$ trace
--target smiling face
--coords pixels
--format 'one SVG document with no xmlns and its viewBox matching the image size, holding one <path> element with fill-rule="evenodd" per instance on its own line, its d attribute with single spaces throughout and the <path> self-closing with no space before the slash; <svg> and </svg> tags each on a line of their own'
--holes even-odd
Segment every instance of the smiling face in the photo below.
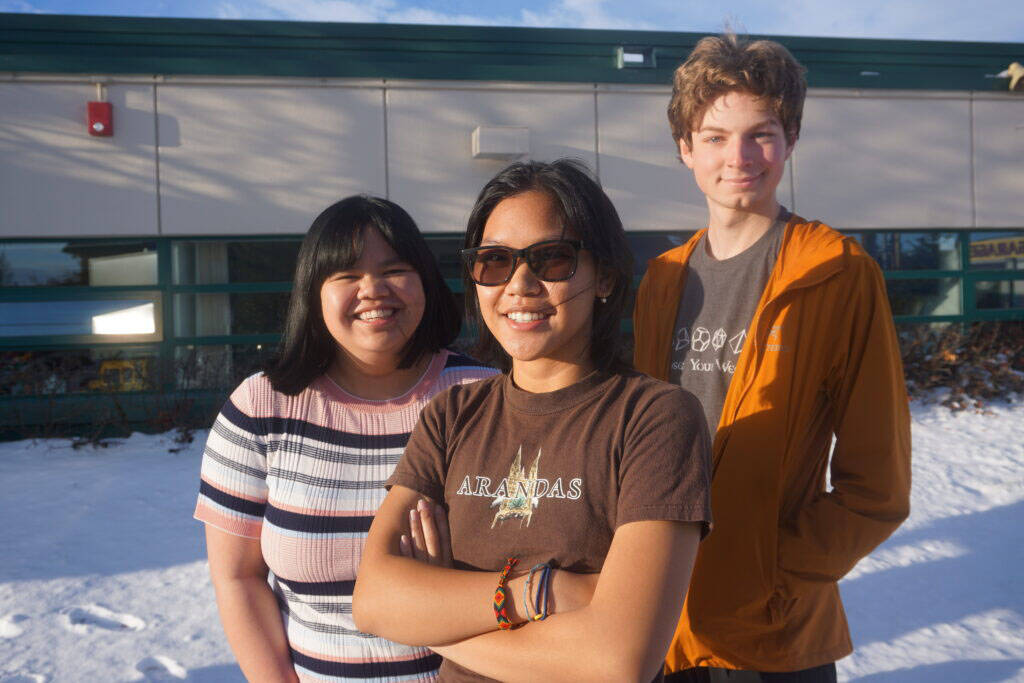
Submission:
<svg viewBox="0 0 1024 683">
<path fill-rule="evenodd" d="M 609 285 L 598 281 L 597 268 L 590 252 L 584 248 L 579 251 L 576 273 L 569 279 L 561 282 L 546 282 L 538 278 L 525 263 L 519 263 L 508 283 L 492 286 L 475 285 L 481 316 L 488 329 L 512 360 L 514 377 L 527 370 L 536 375 L 538 370 L 549 376 L 564 375 L 581 377 L 592 368 L 589 351 L 593 315 L 596 297 L 608 295 Z M 576 239 L 576 235 L 564 233 L 550 196 L 540 191 L 529 191 L 505 199 L 497 204 L 486 221 L 479 246 L 497 245 L 520 249 L 545 240 Z"/>
<path fill-rule="evenodd" d="M 400 257 L 375 228 L 364 228 L 362 236 L 363 246 L 360 257 L 351 267 L 328 276 L 321 287 L 320 295 L 322 314 L 326 328 L 339 347 L 339 361 L 354 362 L 367 371 L 391 371 L 398 365 L 405 346 L 419 325 L 424 313 L 426 299 L 419 273 Z"/>
<path fill-rule="evenodd" d="M 778 209 L 775 192 L 785 170 L 785 163 L 794 148 L 788 144 L 782 125 L 762 99 L 741 91 L 733 91 L 720 96 L 708 108 L 698 129 L 692 133 L 692 144 L 679 140 L 680 154 L 683 161 L 694 173 L 695 180 L 706 197 L 713 216 L 723 210 L 753 213 L 774 217 Z"/>
</svg>

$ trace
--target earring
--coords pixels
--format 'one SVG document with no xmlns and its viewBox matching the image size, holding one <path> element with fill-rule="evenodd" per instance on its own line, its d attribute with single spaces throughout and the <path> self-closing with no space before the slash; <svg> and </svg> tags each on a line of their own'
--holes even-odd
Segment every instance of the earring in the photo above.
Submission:
<svg viewBox="0 0 1024 683">
<path fill-rule="evenodd" d="M 599 299 L 600 303 L 605 304 L 607 303 L 607 297 L 599 297 Z"/>
</svg>

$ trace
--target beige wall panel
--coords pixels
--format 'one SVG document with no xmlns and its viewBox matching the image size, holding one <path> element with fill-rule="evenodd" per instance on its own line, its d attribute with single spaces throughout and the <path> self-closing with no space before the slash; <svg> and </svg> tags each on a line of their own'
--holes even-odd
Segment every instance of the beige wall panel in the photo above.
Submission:
<svg viewBox="0 0 1024 683">
<path fill-rule="evenodd" d="M 980 227 L 1024 227 L 1024 137 L 1024 99 L 1019 98 L 999 100 L 975 100 L 974 105 L 974 129 L 976 225 Z"/>
<path fill-rule="evenodd" d="M 602 184 L 618 210 L 627 231 L 644 230 L 675 230 L 692 229 L 706 222 L 707 212 L 705 200 L 695 183 L 691 172 L 679 161 L 665 114 L 669 94 L 613 93 L 599 93 L 598 99 L 599 155 Z"/>
<path fill-rule="evenodd" d="M 90 137 L 86 125 L 86 102 L 96 100 L 95 85 L 2 83 L 0 87 L 0 237 L 108 236 L 113 235 L 157 235 L 155 172 L 155 143 L 152 86 L 140 85 L 111 86 L 107 90 L 107 98 L 113 105 L 113 137 Z"/>
<path fill-rule="evenodd" d="M 307 230 L 312 219 L 324 208 L 343 196 L 361 192 L 385 194 L 383 99 L 380 89 L 252 87 L 165 85 L 158 88 L 160 155 L 161 210 L 163 234 L 224 234 L 295 233 Z"/>
<path fill-rule="evenodd" d="M 482 185 L 512 160 L 474 159 L 471 153 L 471 133 L 479 125 L 529 126 L 530 158 L 548 161 L 563 157 L 579 158 L 593 169 L 595 162 L 594 98 L 592 93 L 438 90 L 434 91 L 394 89 L 388 92 L 388 152 L 391 198 L 409 211 L 422 230 L 429 232 L 463 232 L 474 201 Z"/>
<path fill-rule="evenodd" d="M 925 96 L 913 99 L 890 97 L 809 97 L 805 106 L 803 127 L 796 151 L 796 210 L 806 218 L 815 218 L 840 227 L 967 227 L 971 225 L 971 154 L 970 107 L 967 99 L 947 99 Z"/>
<path fill-rule="evenodd" d="M 658 94 L 618 92 L 598 94 L 599 153 L 602 184 L 615 204 L 628 231 L 693 230 L 706 227 L 708 214 L 706 200 L 694 181 L 692 172 L 683 165 L 674 146 L 666 114 L 670 93 Z M 779 202 L 792 207 L 791 179 L 788 166 L 778 190 Z"/>
<path fill-rule="evenodd" d="M 819 219 L 840 228 L 970 227 L 971 221 L 969 101 L 963 99 L 919 98 L 810 98 L 806 101 L 801 138 L 795 149 L 795 209 L 807 219 Z"/>
</svg>

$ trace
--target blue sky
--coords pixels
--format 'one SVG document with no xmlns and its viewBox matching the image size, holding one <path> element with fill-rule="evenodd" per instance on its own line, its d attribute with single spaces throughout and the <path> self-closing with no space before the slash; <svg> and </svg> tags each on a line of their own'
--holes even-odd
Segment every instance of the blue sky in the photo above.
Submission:
<svg viewBox="0 0 1024 683">
<path fill-rule="evenodd" d="M 726 22 L 739 30 L 751 33 L 794 35 L 1024 42 L 1024 5 L 1008 0 L 774 0 L 735 0 L 726 4 L 718 0 L 532 0 L 516 2 L 509 0 L 345 0 L 0 0 L 0 11 L 167 17 L 239 18 L 257 19 L 492 25 L 704 31 L 719 31 Z"/>
</svg>

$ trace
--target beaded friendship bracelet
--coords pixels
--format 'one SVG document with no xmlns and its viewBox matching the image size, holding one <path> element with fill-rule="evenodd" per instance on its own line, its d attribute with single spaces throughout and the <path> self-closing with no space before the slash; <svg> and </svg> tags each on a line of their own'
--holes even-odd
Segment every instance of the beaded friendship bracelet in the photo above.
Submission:
<svg viewBox="0 0 1024 683">
<path fill-rule="evenodd" d="M 510 572 L 517 563 L 518 559 L 514 557 L 510 557 L 505 566 L 499 575 L 498 584 L 493 599 L 493 607 L 497 622 L 500 630 L 509 630 L 513 627 L 507 612 L 507 605 L 508 593 L 505 583 Z"/>
</svg>

